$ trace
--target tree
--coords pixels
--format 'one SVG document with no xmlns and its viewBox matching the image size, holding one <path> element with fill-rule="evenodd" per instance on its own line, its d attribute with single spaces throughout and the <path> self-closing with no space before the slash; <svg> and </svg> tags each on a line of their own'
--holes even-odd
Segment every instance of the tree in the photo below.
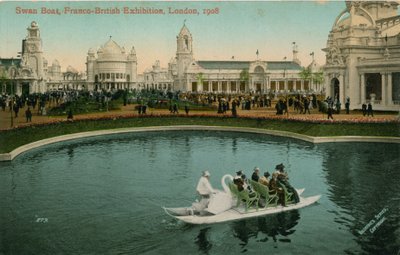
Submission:
<svg viewBox="0 0 400 255">
<path fill-rule="evenodd" d="M 198 74 L 197 72 L 196 78 L 198 86 L 202 85 L 201 86 L 202 89 L 203 83 L 203 79 L 204 81 L 203 74 L 204 73 L 200 72 Z"/>
<path fill-rule="evenodd" d="M 308 68 L 302 68 L 302 70 L 299 74 L 300 78 L 304 80 L 310 80 L 312 78 L 312 74 L 310 68 L 306 67 Z"/>
<path fill-rule="evenodd" d="M 322 71 L 318 71 L 318 72 L 312 74 L 312 78 L 315 83 L 318 84 L 322 84 L 324 81 L 324 75 Z"/>
<path fill-rule="evenodd" d="M 240 81 L 245 83 L 245 87 L 248 83 L 249 79 L 249 74 L 248 70 L 244 69 L 243 69 L 240 74 Z"/>
<path fill-rule="evenodd" d="M 243 69 L 240 74 L 240 80 L 245 82 L 247 83 L 249 79 L 249 72 L 245 69 Z"/>
</svg>

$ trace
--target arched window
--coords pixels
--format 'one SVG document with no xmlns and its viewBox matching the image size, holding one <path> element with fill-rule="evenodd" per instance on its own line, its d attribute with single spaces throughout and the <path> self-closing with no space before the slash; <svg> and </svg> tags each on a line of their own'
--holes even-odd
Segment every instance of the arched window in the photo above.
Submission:
<svg viewBox="0 0 400 255">
<path fill-rule="evenodd" d="M 264 68 L 260 66 L 257 66 L 254 70 L 255 73 L 264 73 Z"/>
<path fill-rule="evenodd" d="M 188 36 L 184 36 L 185 48 L 188 49 L 189 49 L 189 41 Z"/>
</svg>

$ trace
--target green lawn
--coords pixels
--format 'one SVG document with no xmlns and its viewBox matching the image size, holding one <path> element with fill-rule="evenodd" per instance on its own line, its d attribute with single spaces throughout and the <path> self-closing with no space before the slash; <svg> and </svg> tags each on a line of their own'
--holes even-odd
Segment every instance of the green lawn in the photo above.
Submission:
<svg viewBox="0 0 400 255">
<path fill-rule="evenodd" d="M 228 126 L 257 128 L 271 130 L 279 130 L 286 131 L 313 136 L 350 136 L 354 135 L 363 136 L 383 136 L 400 137 L 400 128 L 399 123 L 363 123 L 359 124 L 341 123 L 312 123 L 283 120 L 273 120 L 253 118 L 237 118 L 225 117 L 193 116 L 189 117 L 169 116 L 164 116 L 160 117 L 139 117 L 129 118 L 93 120 L 86 120 L 70 122 L 64 122 L 27 127 L 4 131 L 0 131 L 0 153 L 4 153 L 9 152 L 22 145 L 46 138 L 67 134 L 88 131 L 119 128 L 134 127 L 157 126 L 186 125 Z"/>
</svg>

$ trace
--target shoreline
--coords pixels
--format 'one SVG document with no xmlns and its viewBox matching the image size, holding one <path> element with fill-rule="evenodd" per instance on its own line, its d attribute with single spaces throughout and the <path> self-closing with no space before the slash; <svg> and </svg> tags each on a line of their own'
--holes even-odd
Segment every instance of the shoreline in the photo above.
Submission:
<svg viewBox="0 0 400 255">
<path fill-rule="evenodd" d="M 4 153 L 0 154 L 0 161 L 11 161 L 20 154 L 39 147 L 51 144 L 56 143 L 83 138 L 115 134 L 131 133 L 136 132 L 149 132 L 172 131 L 212 131 L 235 132 L 239 132 L 269 135 L 297 139 L 315 144 L 321 143 L 338 142 L 359 142 L 400 143 L 400 137 L 374 136 L 327 136 L 317 137 L 280 130 L 270 130 L 258 128 L 244 127 L 211 126 L 201 125 L 178 125 L 176 126 L 152 126 L 142 127 L 120 128 L 81 132 L 64 135 L 38 140 L 18 147 L 8 153 Z"/>
</svg>

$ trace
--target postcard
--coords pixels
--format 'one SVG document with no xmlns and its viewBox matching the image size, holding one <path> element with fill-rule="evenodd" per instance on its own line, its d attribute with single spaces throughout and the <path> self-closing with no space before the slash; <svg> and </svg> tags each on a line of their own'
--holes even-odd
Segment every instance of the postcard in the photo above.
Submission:
<svg viewBox="0 0 400 255">
<path fill-rule="evenodd" d="M 399 146 L 400 64 L 400 14 L 398 1 L 314 1 L 0 1 L 0 195 L 0 255 L 15 254 L 366 254 L 400 254 L 398 195 L 400 176 Z"/>
</svg>

